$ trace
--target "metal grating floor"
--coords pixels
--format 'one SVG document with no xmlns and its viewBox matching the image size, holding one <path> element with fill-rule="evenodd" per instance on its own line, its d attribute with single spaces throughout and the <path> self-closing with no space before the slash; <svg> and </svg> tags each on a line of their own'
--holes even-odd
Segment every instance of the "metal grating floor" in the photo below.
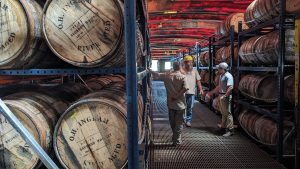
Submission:
<svg viewBox="0 0 300 169">
<path fill-rule="evenodd" d="M 220 118 L 207 108 L 199 103 L 196 103 L 194 108 L 193 117 L 192 128 L 184 128 L 183 135 L 183 144 L 179 146 L 175 147 L 170 146 L 172 134 L 168 120 L 168 114 L 166 104 L 166 95 L 163 83 L 155 81 L 153 84 L 153 109 L 152 137 L 151 135 L 152 142 L 150 150 L 150 168 L 153 169 L 219 169 L 249 169 L 281 169 L 286 168 L 274 160 L 266 153 L 260 149 L 253 143 L 246 138 L 238 134 L 235 135 L 229 138 L 224 138 L 217 133 L 216 125 Z"/>
</svg>

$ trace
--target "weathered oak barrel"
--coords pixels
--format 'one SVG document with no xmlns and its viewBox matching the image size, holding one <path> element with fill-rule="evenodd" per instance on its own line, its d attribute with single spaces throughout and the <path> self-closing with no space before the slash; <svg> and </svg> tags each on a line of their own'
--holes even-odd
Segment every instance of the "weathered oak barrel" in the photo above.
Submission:
<svg viewBox="0 0 300 169">
<path fill-rule="evenodd" d="M 203 70 L 200 72 L 201 82 L 201 83 L 206 84 L 210 83 L 209 82 L 209 72 L 205 70 Z"/>
<path fill-rule="evenodd" d="M 268 75 L 246 75 L 241 78 L 239 85 L 239 89 L 242 94 L 246 96 L 254 99 L 263 101 L 268 102 L 276 102 L 278 99 L 278 95 L 275 91 L 276 91 L 278 87 L 277 78 L 276 76 Z M 294 90 L 294 76 L 290 75 L 285 77 L 285 81 L 284 94 L 285 100 L 286 100 L 293 104 L 295 99 Z"/>
<path fill-rule="evenodd" d="M 34 137 L 39 144 L 41 145 L 43 149 L 49 152 L 52 147 L 52 134 L 59 115 L 61 112 L 56 111 L 61 109 L 53 107 L 57 105 L 50 102 L 48 102 L 44 99 L 39 98 L 47 98 L 50 100 L 54 99 L 47 96 L 39 93 L 31 92 L 23 92 L 7 96 L 4 101 L 5 103 L 15 115 L 23 124 Z M 33 151 L 20 135 L 0 113 L 1 138 L 4 150 L 2 160 L 0 160 L 1 166 L 6 166 L 3 168 L 10 168 L 31 169 L 36 167 L 39 163 L 39 158 Z"/>
<path fill-rule="evenodd" d="M 123 84 L 118 83 L 102 90 L 88 95 L 75 103 L 65 111 L 59 120 L 56 126 L 54 136 L 54 147 L 57 158 L 65 168 L 87 168 L 91 169 L 95 168 L 107 168 L 111 169 L 116 168 L 122 168 L 127 162 L 127 146 L 126 97 L 125 89 Z M 142 98 L 139 94 L 139 135 L 141 138 L 142 127 L 141 122 L 143 109 Z"/>
<path fill-rule="evenodd" d="M 284 90 L 285 88 L 284 93 L 285 98 L 289 103 L 294 104 L 295 104 L 295 76 L 293 75 L 288 75 L 290 76 L 286 76 L 285 79 Z"/>
<path fill-rule="evenodd" d="M 125 58 L 123 24 L 123 3 L 117 0 L 112 0 L 108 1 L 104 0 L 93 1 L 89 0 L 63 1 L 65 0 L 50 0 L 45 6 L 45 12 L 43 18 L 43 31 L 49 46 L 54 53 L 63 60 L 73 65 L 81 67 L 94 67 L 101 66 L 105 67 L 116 66 L 120 66 L 125 64 Z M 138 31 L 137 48 L 138 62 L 141 54 L 142 37 Z"/>
<path fill-rule="evenodd" d="M 218 49 L 216 52 L 214 60 L 214 64 L 218 64 L 222 62 L 222 60 L 223 62 L 222 57 L 225 47 L 221 47 L 223 48 Z"/>
<path fill-rule="evenodd" d="M 247 130 L 247 132 L 253 136 L 257 136 L 255 134 L 255 125 L 256 121 L 262 116 L 260 114 L 253 112 L 249 110 L 242 110 L 242 111 L 239 115 L 238 119 L 240 123 L 245 130 Z"/>
<path fill-rule="evenodd" d="M 33 0 L 8 0 L 4 1 L 1 1 L 1 13 L 0 30 L 1 34 L 0 51 L 0 68 L 4 69 L 19 68 L 27 68 L 31 67 L 39 62 L 43 58 L 43 54 L 45 54 L 47 48 L 45 43 L 42 42 L 42 31 L 41 26 L 42 14 L 42 10 L 40 6 Z"/>
<path fill-rule="evenodd" d="M 111 83 L 124 82 L 125 80 L 125 78 L 123 76 L 119 75 L 109 75 L 111 76 L 107 76 L 95 77 L 91 78 L 86 81 L 87 86 L 93 91 L 95 91 L 99 90 L 108 85 Z"/>
<path fill-rule="evenodd" d="M 238 33 L 238 26 L 239 22 L 242 22 L 242 29 L 244 30 L 248 29 L 248 27 L 245 23 L 244 18 L 244 13 L 236 13 L 229 15 L 226 19 L 224 23 L 224 30 L 226 35 L 228 35 L 230 33 L 230 29 L 233 24 L 234 28 L 235 33 Z"/>
<path fill-rule="evenodd" d="M 277 81 L 276 76 L 266 75 L 245 75 L 245 76 L 241 78 L 239 85 L 239 89 L 243 95 L 257 100 L 261 100 L 267 102 L 276 102 L 277 100 L 277 93 L 275 92 L 277 88 Z"/>
<path fill-rule="evenodd" d="M 278 31 L 274 31 L 265 35 L 253 37 L 244 42 L 241 46 L 239 53 L 242 63 L 246 64 L 265 65 L 269 65 L 276 64 L 279 56 L 280 55 L 279 50 L 279 35 Z M 285 60 L 288 62 L 294 62 L 295 58 L 294 47 L 294 40 L 295 32 L 291 30 L 287 30 L 286 33 L 286 37 L 285 50 L 286 48 Z"/>
<path fill-rule="evenodd" d="M 209 54 L 206 50 L 205 52 L 201 53 L 200 58 L 200 65 L 204 66 L 208 66 L 209 64 Z"/>
<path fill-rule="evenodd" d="M 278 16 L 280 12 L 280 7 L 279 0 L 254 0 L 248 7 L 245 13 L 245 20 L 247 24 L 247 25 L 251 27 L 263 22 L 270 20 Z M 300 11 L 300 1 L 298 0 L 286 0 L 286 11 L 289 13 L 299 13 Z"/>
<path fill-rule="evenodd" d="M 271 119 L 266 117 L 262 117 L 258 119 L 257 120 L 255 123 L 255 132 L 258 139 L 263 142 L 269 144 L 276 144 L 277 140 L 276 141 L 277 135 L 277 124 Z"/>
<path fill-rule="evenodd" d="M 230 64 L 232 55 L 231 54 L 231 46 L 226 46 L 228 47 L 225 47 L 221 56 L 221 58 L 222 62 L 226 62 L 226 63 Z M 236 45 L 234 48 L 234 52 L 233 57 L 234 55 L 234 61 L 237 61 L 238 55 L 238 48 Z"/>
</svg>

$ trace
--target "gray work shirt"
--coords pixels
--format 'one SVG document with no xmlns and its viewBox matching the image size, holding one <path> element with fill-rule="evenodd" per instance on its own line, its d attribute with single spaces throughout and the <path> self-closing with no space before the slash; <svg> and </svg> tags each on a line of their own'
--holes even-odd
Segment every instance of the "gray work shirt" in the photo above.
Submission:
<svg viewBox="0 0 300 169">
<path fill-rule="evenodd" d="M 176 72 L 164 73 L 160 73 L 158 76 L 158 78 L 164 82 L 166 88 L 167 94 L 167 104 L 169 109 L 178 110 L 182 110 L 186 108 L 186 106 L 185 95 L 183 94 L 179 96 L 178 93 L 179 95 L 180 90 L 185 89 L 187 89 L 187 86 L 185 76 L 179 71 L 174 71 Z M 172 100 L 171 98 L 173 97 L 177 98 L 176 100 Z"/>
<path fill-rule="evenodd" d="M 220 76 L 220 83 L 219 81 L 220 88 L 219 93 L 224 94 L 228 91 L 227 90 L 228 86 L 233 86 L 234 84 L 234 80 L 232 75 L 228 72 L 225 73 Z"/>
</svg>

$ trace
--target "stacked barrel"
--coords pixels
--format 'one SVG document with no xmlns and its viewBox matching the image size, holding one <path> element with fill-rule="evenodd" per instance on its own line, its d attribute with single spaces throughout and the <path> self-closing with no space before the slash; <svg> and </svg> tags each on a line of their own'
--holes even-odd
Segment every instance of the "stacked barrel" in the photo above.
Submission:
<svg viewBox="0 0 300 169">
<path fill-rule="evenodd" d="M 234 29 L 235 33 L 238 33 L 238 23 L 241 22 L 244 24 L 242 26 L 243 30 L 249 29 L 247 28 L 249 27 L 245 24 L 244 19 L 244 13 L 234 13 L 230 15 L 219 25 L 219 26 L 216 30 L 216 35 L 226 36 L 230 34 L 231 25 L 232 26 L 234 26 Z"/>
<path fill-rule="evenodd" d="M 239 119 L 240 124 L 245 131 L 260 142 L 267 145 L 273 146 L 277 144 L 278 131 L 277 122 L 272 119 L 266 116 L 263 116 L 256 112 L 250 110 L 244 109 L 239 114 L 238 121 Z M 294 128 L 294 124 L 288 120 L 284 120 L 284 142 L 286 141 L 293 131 L 291 130 Z"/>
<path fill-rule="evenodd" d="M 88 79 L 85 84 L 75 83 L 69 83 L 55 87 L 47 88 L 40 87 L 39 90 L 18 92 L 4 97 L 4 101 L 16 116 L 24 125 L 46 152 L 52 154 L 55 152 L 57 158 L 65 168 L 77 168 L 78 166 L 90 168 L 95 168 L 94 164 L 104 168 L 122 168 L 127 163 L 127 126 L 126 97 L 124 77 L 113 75 L 114 76 L 93 77 Z M 1 122 L 0 126 L 1 130 L 1 142 L 4 149 L 3 156 L 0 160 L 1 168 L 22 168 L 26 169 L 37 168 L 40 164 L 38 157 L 19 134 L 1 114 L 0 116 Z M 142 133 L 142 116 L 144 108 L 142 96 L 138 92 L 138 120 L 139 136 L 141 139 Z M 97 164 L 101 160 L 101 164 Z"/>
<path fill-rule="evenodd" d="M 103 0 L 95 1 L 77 1 L 49 0 L 44 6 L 44 14 L 41 6 L 34 0 L 22 0 L 18 1 L 12 0 L 8 0 L 1 2 L 4 7 L 3 16 L 1 22 L 1 38 L 3 42 L 0 46 L 0 69 L 31 68 L 55 66 L 62 60 L 69 64 L 80 67 L 119 67 L 125 65 L 124 31 L 123 12 L 123 2 L 118 0 L 108 1 Z M 143 38 L 139 30 L 137 33 L 137 48 L 136 52 L 138 65 L 142 65 Z M 53 53 L 48 49 L 50 48 Z"/>
<path fill-rule="evenodd" d="M 271 67 L 277 67 L 280 56 L 281 48 L 279 40 L 279 31 L 270 31 L 271 29 L 267 29 L 261 32 L 265 35 L 258 35 L 245 40 L 241 45 L 238 52 L 241 62 L 241 66 L 250 66 L 260 67 L 264 66 Z M 239 81 L 238 88 L 241 94 L 251 100 L 248 102 L 251 102 L 268 105 L 265 109 L 279 114 L 276 107 L 270 106 L 279 101 L 278 98 L 279 93 L 277 93 L 279 87 L 278 76 L 267 72 L 264 73 L 248 74 L 243 75 Z M 261 115 L 257 112 L 245 109 L 242 109 L 239 113 L 238 119 L 241 125 L 247 133 L 262 143 L 268 145 L 277 145 L 278 129 L 277 121 L 269 117 Z M 273 19 L 280 15 L 280 0 L 254 0 L 248 7 L 244 15 L 245 24 L 250 27 L 254 27 L 260 24 Z M 287 111 L 285 109 L 294 105 L 295 101 L 295 93 L 294 89 L 295 77 L 292 71 L 285 71 L 284 78 L 284 108 L 285 113 L 284 122 L 284 143 L 291 134 L 294 127 L 293 118 L 294 114 Z M 295 60 L 295 31 L 287 29 L 285 31 L 285 55 L 283 63 L 290 64 L 294 64 Z M 291 0 L 286 0 L 286 13 L 298 13 L 300 10 L 300 5 L 299 1 Z"/>
</svg>

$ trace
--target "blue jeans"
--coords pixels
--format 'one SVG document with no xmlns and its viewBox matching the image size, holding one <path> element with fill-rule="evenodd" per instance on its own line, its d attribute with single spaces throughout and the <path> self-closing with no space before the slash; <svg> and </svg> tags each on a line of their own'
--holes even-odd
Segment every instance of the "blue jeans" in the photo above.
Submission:
<svg viewBox="0 0 300 169">
<path fill-rule="evenodd" d="M 195 100 L 195 96 L 192 94 L 186 94 L 186 105 L 187 103 L 186 114 L 185 121 L 187 122 L 191 122 L 192 120 L 192 111 L 194 104 Z"/>
</svg>

